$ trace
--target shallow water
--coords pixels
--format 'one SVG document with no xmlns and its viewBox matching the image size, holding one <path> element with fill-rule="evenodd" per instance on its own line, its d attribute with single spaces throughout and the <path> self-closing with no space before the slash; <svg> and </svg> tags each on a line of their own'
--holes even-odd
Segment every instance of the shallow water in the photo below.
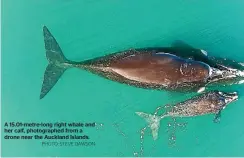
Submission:
<svg viewBox="0 0 244 158">
<path fill-rule="evenodd" d="M 45 99 L 40 100 L 39 96 L 44 72 L 47 65 L 45 54 L 42 29 L 44 25 L 48 27 L 60 45 L 66 57 L 71 60 L 80 61 L 112 53 L 116 51 L 137 47 L 169 46 L 175 40 L 182 40 L 195 47 L 206 50 L 210 55 L 230 58 L 244 63 L 244 23 L 243 19 L 244 9 L 244 1 L 240 0 L 223 2 L 219 0 L 189 1 L 133 0 L 135 1 L 93 0 L 86 1 L 76 0 L 69 1 L 63 0 L 45 0 L 39 1 L 27 0 L 23 1 L 11 0 L 2 0 L 2 108 L 2 156 L 135 156 L 140 153 L 140 130 L 147 124 L 144 120 L 136 115 L 135 111 L 141 111 L 151 113 L 160 105 L 181 101 L 189 97 L 181 94 L 135 88 L 110 81 L 84 71 L 73 69 L 67 70 Z M 243 122 L 244 118 L 243 93 L 244 85 L 235 85 L 218 89 L 229 91 L 239 91 L 240 99 L 229 106 L 223 111 L 220 124 L 213 124 L 213 115 L 175 120 L 180 123 L 188 122 L 186 127 L 173 130 L 176 140 L 173 146 L 169 144 L 169 139 L 172 135 L 168 130 L 167 125 L 173 120 L 169 118 L 162 120 L 158 140 L 154 141 L 151 135 L 145 133 L 143 143 L 143 156 L 243 156 L 244 134 Z M 73 147 L 41 146 L 41 140 L 6 140 L 3 128 L 5 122 L 96 122 L 98 126 L 94 128 L 85 128 L 84 133 L 90 136 L 90 141 L 95 142 L 97 146 L 79 146 Z"/>
</svg>

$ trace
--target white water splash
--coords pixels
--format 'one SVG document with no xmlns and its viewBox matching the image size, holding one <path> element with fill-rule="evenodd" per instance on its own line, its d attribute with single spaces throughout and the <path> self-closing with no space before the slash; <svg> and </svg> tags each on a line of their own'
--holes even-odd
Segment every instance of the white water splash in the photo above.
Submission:
<svg viewBox="0 0 244 158">
<path fill-rule="evenodd" d="M 200 87 L 202 88 L 198 88 L 200 89 L 196 92 L 199 93 L 203 93 L 201 92 L 205 91 L 206 88 L 204 87 Z"/>
</svg>

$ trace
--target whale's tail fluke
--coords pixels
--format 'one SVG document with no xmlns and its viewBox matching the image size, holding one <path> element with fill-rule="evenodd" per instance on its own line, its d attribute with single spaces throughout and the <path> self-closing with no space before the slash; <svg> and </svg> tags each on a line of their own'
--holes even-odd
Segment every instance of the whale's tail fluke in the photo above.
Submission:
<svg viewBox="0 0 244 158">
<path fill-rule="evenodd" d="M 159 109 L 161 109 L 161 107 L 159 107 L 154 114 L 149 114 L 142 112 L 136 112 L 137 115 L 145 119 L 145 120 L 148 124 L 148 126 L 151 130 L 153 139 L 156 140 L 158 137 L 158 132 L 160 127 L 160 123 L 161 119 L 164 119 L 162 118 L 166 117 L 166 115 L 158 116 L 157 114 Z"/>
<path fill-rule="evenodd" d="M 44 40 L 46 52 L 46 57 L 49 63 L 45 70 L 43 82 L 41 91 L 40 95 L 40 99 L 42 99 L 52 88 L 54 86 L 65 71 L 68 68 L 72 66 L 72 64 L 70 64 L 70 61 L 66 59 L 62 52 L 62 51 L 57 42 L 46 26 L 44 26 L 43 29 Z"/>
</svg>

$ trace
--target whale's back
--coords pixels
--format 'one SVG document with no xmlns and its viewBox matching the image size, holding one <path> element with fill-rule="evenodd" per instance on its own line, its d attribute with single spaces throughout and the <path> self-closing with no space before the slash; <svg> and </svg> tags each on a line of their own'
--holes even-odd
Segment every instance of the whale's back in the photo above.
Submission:
<svg viewBox="0 0 244 158">
<path fill-rule="evenodd" d="M 203 82 L 208 78 L 210 71 L 209 67 L 205 64 L 201 62 L 191 60 L 187 60 L 168 53 L 160 53 L 150 54 L 137 54 L 129 56 L 113 62 L 110 64 L 110 68 L 115 72 L 120 75 L 128 79 L 145 83 L 165 85 L 165 86 L 185 83 L 196 82 Z"/>
</svg>

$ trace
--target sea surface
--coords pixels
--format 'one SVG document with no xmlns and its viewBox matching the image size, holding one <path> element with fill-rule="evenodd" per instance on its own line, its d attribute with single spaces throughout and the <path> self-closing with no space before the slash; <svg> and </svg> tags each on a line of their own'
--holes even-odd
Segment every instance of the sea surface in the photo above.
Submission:
<svg viewBox="0 0 244 158">
<path fill-rule="evenodd" d="M 76 61 L 81 61 L 127 49 L 138 47 L 158 47 L 170 46 L 173 41 L 180 40 L 194 47 L 207 51 L 209 56 L 215 56 L 228 58 L 244 63 L 244 0 L 208 0 L 196 1 L 174 0 L 28 0 L 2 0 L 1 13 L 2 35 L 1 74 L 2 78 L 1 89 L 1 111 L 1 140 L 2 156 L 23 157 L 31 156 L 35 157 L 88 156 L 160 156 L 164 157 L 175 156 L 244 156 L 244 103 L 244 85 L 237 85 L 216 88 L 227 92 L 239 91 L 239 100 L 231 104 L 223 111 L 220 123 L 213 123 L 214 114 L 192 118 L 179 118 L 175 120 L 168 118 L 162 119 L 158 139 L 154 141 L 149 130 L 145 132 L 144 138 L 140 140 L 140 130 L 147 125 L 145 121 L 134 113 L 138 111 L 153 113 L 158 106 L 182 101 L 190 97 L 188 94 L 153 90 L 147 90 L 133 87 L 107 80 L 84 70 L 70 69 L 65 72 L 51 91 L 41 101 L 39 98 L 44 72 L 48 63 L 46 59 L 42 29 L 45 25 L 57 40 L 66 58 Z M 88 135 L 90 140 L 63 140 L 63 142 L 91 142 L 96 144 L 67 146 L 46 145 L 50 142 L 59 142 L 59 140 L 29 139 L 5 139 L 5 135 L 29 135 L 25 133 L 6 133 L 5 129 L 21 129 L 21 125 L 15 124 L 15 127 L 11 127 L 10 123 L 73 123 L 96 123 L 96 127 L 78 127 L 84 131 L 72 135 Z"/>
</svg>

